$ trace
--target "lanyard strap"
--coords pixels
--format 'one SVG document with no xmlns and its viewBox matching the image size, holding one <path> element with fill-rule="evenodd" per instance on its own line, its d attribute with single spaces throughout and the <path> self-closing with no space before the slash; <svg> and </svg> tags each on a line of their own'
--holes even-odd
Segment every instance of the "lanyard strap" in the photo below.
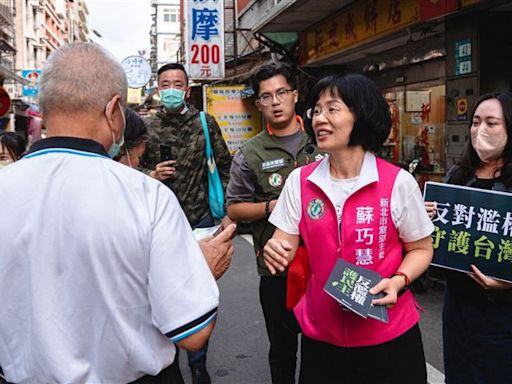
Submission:
<svg viewBox="0 0 512 384">
<path fill-rule="evenodd" d="M 203 130 L 204 130 L 206 145 L 205 144 L 206 150 L 206 155 L 207 159 L 210 159 L 212 155 L 212 148 L 211 146 L 209 133 L 207 124 L 205 114 L 202 110 L 200 113 L 200 118 Z"/>
</svg>

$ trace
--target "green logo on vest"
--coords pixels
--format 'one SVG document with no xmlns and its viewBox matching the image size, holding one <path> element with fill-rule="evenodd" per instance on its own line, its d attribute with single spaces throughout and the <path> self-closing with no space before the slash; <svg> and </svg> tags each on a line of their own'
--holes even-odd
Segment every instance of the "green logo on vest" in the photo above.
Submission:
<svg viewBox="0 0 512 384">
<path fill-rule="evenodd" d="M 274 173 L 270 175 L 268 181 L 269 179 L 269 184 L 274 187 L 277 187 L 281 185 L 283 181 L 283 179 L 281 175 L 277 173 Z"/>
<path fill-rule="evenodd" d="M 307 208 L 307 212 L 310 218 L 314 220 L 319 220 L 325 213 L 325 203 L 321 200 L 317 198 L 315 198 L 310 201 Z"/>
</svg>

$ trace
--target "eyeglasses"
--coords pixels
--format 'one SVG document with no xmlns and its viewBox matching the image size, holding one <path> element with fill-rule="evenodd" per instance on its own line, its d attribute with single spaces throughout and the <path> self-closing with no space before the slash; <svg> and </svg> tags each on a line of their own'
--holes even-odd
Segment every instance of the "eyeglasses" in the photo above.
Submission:
<svg viewBox="0 0 512 384">
<path fill-rule="evenodd" d="M 274 95 L 270 93 L 266 93 L 257 98 L 257 100 L 261 105 L 266 106 L 270 105 L 272 103 Z M 281 90 L 276 91 L 275 96 L 279 102 L 284 102 L 287 97 L 289 92 L 293 92 L 295 90 L 291 89 L 281 89 Z"/>
<path fill-rule="evenodd" d="M 334 117 L 338 114 L 343 110 L 345 110 L 349 108 L 344 105 L 340 104 L 331 104 L 330 106 L 324 107 L 315 106 L 314 108 L 311 108 L 306 111 L 306 115 L 308 119 L 312 119 L 315 117 L 319 117 L 321 113 L 322 114 L 327 118 Z"/>
</svg>

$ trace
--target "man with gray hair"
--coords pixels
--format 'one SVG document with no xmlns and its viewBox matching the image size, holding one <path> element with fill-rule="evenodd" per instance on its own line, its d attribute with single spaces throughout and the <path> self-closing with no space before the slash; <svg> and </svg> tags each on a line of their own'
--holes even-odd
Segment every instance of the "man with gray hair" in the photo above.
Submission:
<svg viewBox="0 0 512 384">
<path fill-rule="evenodd" d="M 1 255 L 0 264 L 0 368 L 7 381 L 16 383 L 155 382 L 177 383 L 183 381 L 172 369 L 175 352 L 174 343 L 185 349 L 198 350 L 207 340 L 214 326 L 218 302 L 218 289 L 210 268 L 218 278 L 228 266 L 233 250 L 231 241 L 234 225 L 203 245 L 203 254 L 173 193 L 163 184 L 137 171 L 111 160 L 118 152 L 123 140 L 127 83 L 123 69 L 109 54 L 96 44 L 82 43 L 63 46 L 50 56 L 43 70 L 40 85 L 40 106 L 49 137 L 35 143 L 24 158 L 0 171 L 0 211 L 10 222 L 0 232 Z"/>
</svg>

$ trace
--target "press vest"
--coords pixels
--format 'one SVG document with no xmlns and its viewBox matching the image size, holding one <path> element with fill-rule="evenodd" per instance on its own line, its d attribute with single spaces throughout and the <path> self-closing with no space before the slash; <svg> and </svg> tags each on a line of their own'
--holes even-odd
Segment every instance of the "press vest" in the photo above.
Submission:
<svg viewBox="0 0 512 384">
<path fill-rule="evenodd" d="M 344 347 L 356 347 L 380 344 L 394 339 L 410 329 L 419 319 L 412 294 L 408 291 L 398 298 L 397 303 L 388 310 L 389 320 L 387 324 L 370 318 L 366 319 L 344 308 L 323 290 L 338 257 L 352 263 L 378 272 L 385 278 L 395 273 L 402 262 L 402 244 L 392 218 L 391 195 L 394 183 L 400 169 L 382 160 L 376 158 L 379 181 L 368 184 L 349 196 L 343 207 L 340 231 L 338 224 L 335 207 L 323 191 L 315 184 L 307 179 L 320 163 L 312 164 L 301 169 L 301 191 L 302 213 L 299 229 L 308 252 L 311 270 L 311 274 L 306 293 L 295 308 L 295 313 L 304 334 L 313 339 Z"/>
<path fill-rule="evenodd" d="M 320 158 L 319 153 L 315 146 L 312 154 L 305 154 L 304 149 L 307 143 L 307 134 L 303 132 L 301 142 L 296 154 L 289 153 L 281 144 L 278 138 L 273 135 L 269 135 L 268 131 L 264 130 L 245 144 L 241 150 L 248 164 L 256 179 L 254 202 L 260 202 L 272 200 L 278 198 L 284 185 L 285 181 L 291 172 L 296 168 L 313 162 Z M 262 250 L 267 241 L 271 238 L 275 230 L 275 226 L 269 223 L 267 218 L 263 218 L 252 223 L 252 230 L 254 247 L 257 257 L 258 273 L 261 275 L 271 275 L 264 263 L 262 255 Z"/>
</svg>

